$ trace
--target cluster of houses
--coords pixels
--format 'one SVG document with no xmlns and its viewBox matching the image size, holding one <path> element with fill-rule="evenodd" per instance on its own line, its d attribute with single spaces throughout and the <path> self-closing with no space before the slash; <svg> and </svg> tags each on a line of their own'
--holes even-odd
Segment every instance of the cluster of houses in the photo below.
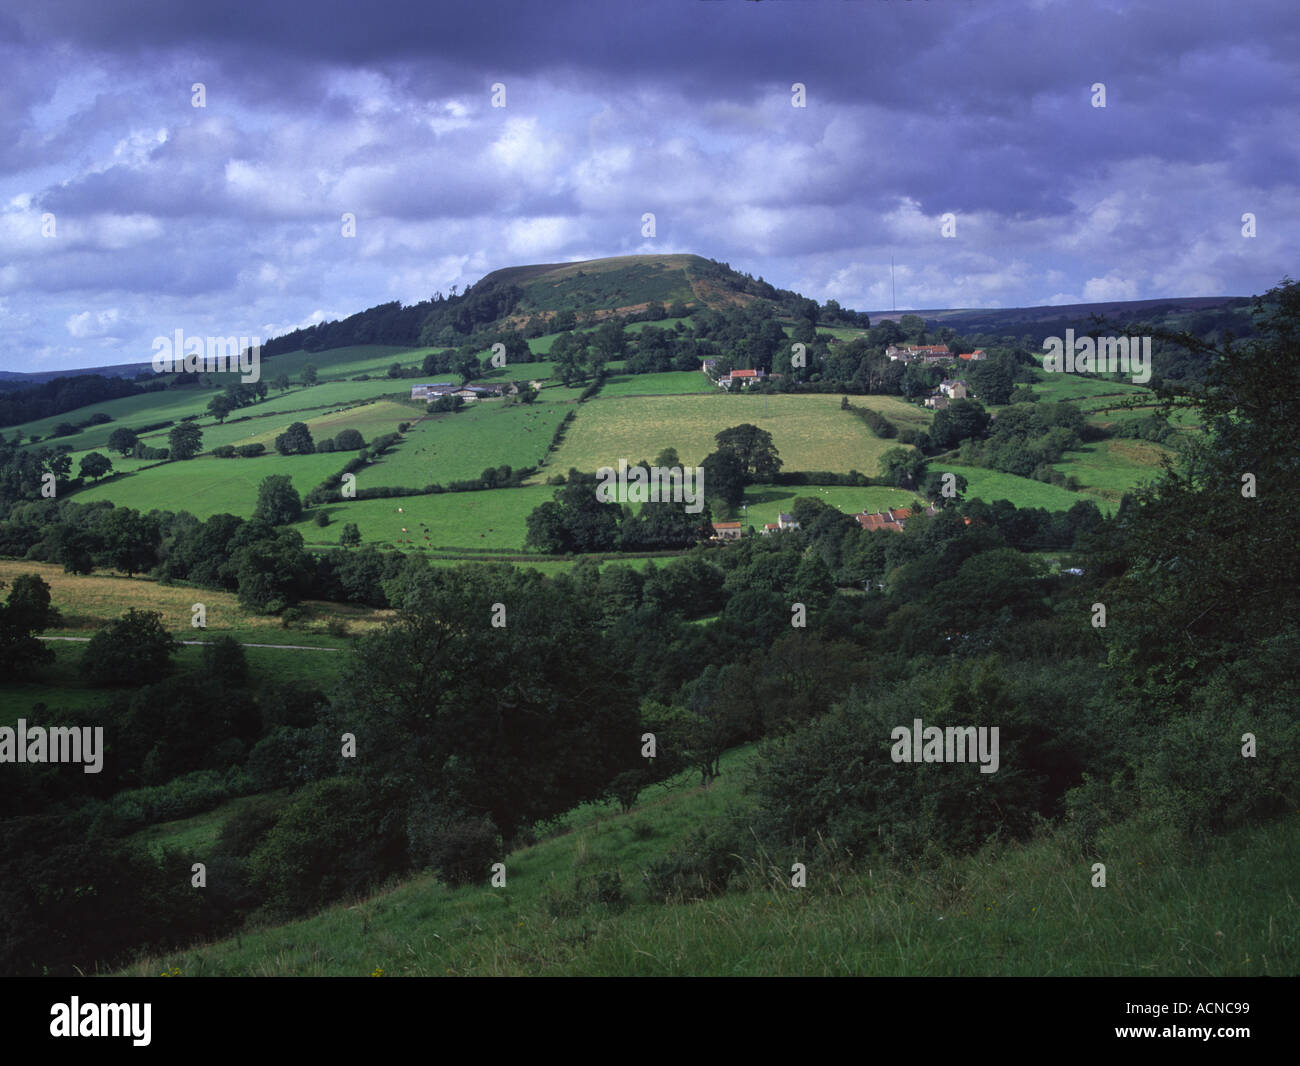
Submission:
<svg viewBox="0 0 1300 1066">
<path fill-rule="evenodd" d="M 881 512 L 862 512 L 853 516 L 864 530 L 885 530 L 902 533 L 906 523 L 913 515 L 910 508 L 892 508 Z M 738 521 L 714 522 L 711 540 L 721 542 L 739 540 L 743 535 L 742 523 Z M 777 523 L 765 523 L 760 533 L 765 535 L 799 528 L 799 524 L 790 514 L 780 513 Z M 938 513 L 938 509 L 930 504 L 923 513 L 928 517 Z"/>
<path fill-rule="evenodd" d="M 969 361 L 981 361 L 987 358 L 984 349 L 978 349 L 965 353 L 957 353 L 950 350 L 946 344 L 937 345 L 890 345 L 886 350 L 886 356 L 892 361 L 900 361 L 904 363 L 917 362 L 924 364 L 937 364 L 950 363 L 955 360 Z"/>
<path fill-rule="evenodd" d="M 498 396 L 516 396 L 526 385 L 538 390 L 543 383 L 539 380 L 525 383 L 512 381 L 473 383 L 462 385 L 446 382 L 413 385 L 411 389 L 411 400 L 433 401 L 444 396 L 456 396 L 468 401 Z"/>
<path fill-rule="evenodd" d="M 870 513 L 864 512 L 854 516 L 862 528 L 866 530 L 887 530 L 897 532 L 902 532 L 908 519 L 912 518 L 912 511 L 908 508 L 892 508 L 885 511 Z M 931 504 L 924 513 L 928 516 L 937 515 L 937 509 Z"/>
<path fill-rule="evenodd" d="M 742 539 L 743 533 L 742 523 L 737 521 L 713 522 L 713 534 L 710 539 L 714 541 L 729 541 Z M 798 529 L 801 525 L 789 514 L 780 512 L 777 523 L 765 523 L 760 533 L 766 535 L 787 530 Z"/>
</svg>

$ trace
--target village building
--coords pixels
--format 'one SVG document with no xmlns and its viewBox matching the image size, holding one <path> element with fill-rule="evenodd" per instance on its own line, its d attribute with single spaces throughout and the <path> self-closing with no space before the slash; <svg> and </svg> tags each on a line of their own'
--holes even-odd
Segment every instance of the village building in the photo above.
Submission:
<svg viewBox="0 0 1300 1066">
<path fill-rule="evenodd" d="M 743 534 L 741 523 L 737 521 L 731 522 L 714 522 L 712 540 L 723 541 L 740 540 Z"/>
<path fill-rule="evenodd" d="M 864 512 L 854 516 L 863 530 L 887 530 L 895 532 L 902 532 L 908 519 L 912 518 L 912 511 L 908 508 L 893 508 L 885 511 L 870 513 Z M 930 504 L 923 513 L 927 516 L 932 516 L 938 513 L 938 509 Z"/>
<path fill-rule="evenodd" d="M 954 356 L 946 344 L 938 345 L 906 345 L 902 346 L 890 345 L 886 350 L 885 354 L 892 361 L 901 361 L 905 363 L 919 360 L 924 363 L 938 363 L 950 361 Z"/>
<path fill-rule="evenodd" d="M 721 387 L 730 389 L 734 384 L 747 388 L 753 384 L 766 378 L 766 372 L 762 370 L 742 369 L 740 370 L 732 370 L 729 375 L 719 378 L 718 383 Z"/>
<path fill-rule="evenodd" d="M 411 400 L 417 400 L 422 399 L 427 400 L 436 398 L 440 396 L 449 394 L 459 387 L 450 382 L 439 382 L 437 383 L 413 385 L 411 389 Z"/>
</svg>

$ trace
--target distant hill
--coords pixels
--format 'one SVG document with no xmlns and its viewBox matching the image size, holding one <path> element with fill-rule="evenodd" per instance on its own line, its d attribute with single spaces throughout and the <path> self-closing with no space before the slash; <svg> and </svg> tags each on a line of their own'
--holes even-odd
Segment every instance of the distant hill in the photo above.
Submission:
<svg viewBox="0 0 1300 1066">
<path fill-rule="evenodd" d="M 930 309 L 868 312 L 873 324 L 886 320 L 897 321 L 906 315 L 915 315 L 925 320 L 928 326 L 949 326 L 961 333 L 1041 334 L 1057 328 L 1089 328 L 1095 315 L 1121 322 L 1142 320 L 1157 322 L 1170 329 L 1187 329 L 1199 333 L 1207 332 L 1225 315 L 1232 320 L 1240 319 L 1242 331 L 1248 330 L 1249 320 L 1245 312 L 1252 302 L 1250 297 L 1217 296 L 1213 297 L 1181 297 L 1012 308 L 978 309 Z"/>
<path fill-rule="evenodd" d="M 59 378 L 89 375 L 97 375 L 108 377 L 134 378 L 137 374 L 153 370 L 150 362 L 136 363 L 27 373 L 23 372 L 0 371 L 0 390 L 25 388 L 33 385 L 40 384 Z"/>
<path fill-rule="evenodd" d="M 338 321 L 322 323 L 267 340 L 261 349 L 264 359 L 295 351 L 315 352 L 357 345 L 385 344 L 400 347 L 483 347 L 493 335 L 508 330 L 526 331 L 526 336 L 589 324 L 608 317 L 643 314 L 654 304 L 688 310 L 722 310 L 763 302 L 787 319 L 806 312 L 815 301 L 698 254 L 632 254 L 574 262 L 509 266 L 492 271 L 464 291 L 404 306 L 396 301 L 372 307 Z M 1045 336 L 1069 328 L 1090 329 L 1094 313 L 1122 322 L 1143 322 L 1205 334 L 1230 326 L 1239 336 L 1249 334 L 1248 296 L 1149 299 L 1021 308 L 873 311 L 860 316 L 874 324 L 917 314 L 932 328 L 949 325 L 961 335 Z M 129 378 L 151 367 L 146 361 L 127 365 L 29 373 L 0 372 L 0 392 L 67 377 L 92 374 Z M 851 324 L 856 313 L 840 311 L 839 325 Z"/>
</svg>

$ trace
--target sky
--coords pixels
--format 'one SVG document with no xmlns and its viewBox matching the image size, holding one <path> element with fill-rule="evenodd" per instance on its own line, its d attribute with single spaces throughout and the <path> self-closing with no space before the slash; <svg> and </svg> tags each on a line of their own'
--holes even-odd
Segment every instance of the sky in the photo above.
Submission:
<svg viewBox="0 0 1300 1066">
<path fill-rule="evenodd" d="M 160 335 L 268 337 L 389 301 L 418 302 L 506 266 L 648 252 L 689 252 L 720 260 L 779 286 L 856 309 L 990 307 L 1262 293 L 1294 273 L 1300 222 L 1300 5 L 1294 0 L 703 0 L 498 2 L 275 0 L 193 3 L 170 0 L 0 0 L 0 370 L 43 371 L 149 360 Z"/>
</svg>

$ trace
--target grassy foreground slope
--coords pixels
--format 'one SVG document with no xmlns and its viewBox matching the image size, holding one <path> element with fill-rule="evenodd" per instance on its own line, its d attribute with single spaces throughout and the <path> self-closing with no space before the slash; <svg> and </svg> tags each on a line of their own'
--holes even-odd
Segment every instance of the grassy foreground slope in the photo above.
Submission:
<svg viewBox="0 0 1300 1066">
<path fill-rule="evenodd" d="M 1116 831 L 1098 859 L 1107 863 L 1108 887 L 1090 888 L 1092 858 L 1075 853 L 1058 832 L 1019 846 L 987 847 L 978 854 L 909 870 L 880 864 L 849 873 L 807 855 L 807 888 L 791 888 L 789 869 L 750 869 L 747 888 L 697 902 L 653 903 L 642 883 L 642 872 L 688 831 L 745 802 L 741 780 L 755 753 L 746 748 L 723 759 L 724 775 L 706 792 L 684 776 L 671 791 L 651 788 L 628 816 L 597 805 L 578 809 L 558 835 L 506 856 L 507 886 L 449 889 L 427 874 L 304 919 L 245 932 L 238 937 L 138 961 L 123 973 L 147 977 L 175 967 L 184 975 L 326 976 L 565 975 L 1252 975 L 1293 973 L 1300 964 L 1300 906 L 1292 890 L 1300 861 L 1300 816 L 1226 836 L 1195 856 L 1126 826 Z M 599 902 L 593 874 L 619 874 L 623 900 L 608 889 Z M 175 824 L 176 840 L 193 839 L 203 827 Z M 1241 871 L 1251 870 L 1250 892 L 1241 892 Z"/>
</svg>

